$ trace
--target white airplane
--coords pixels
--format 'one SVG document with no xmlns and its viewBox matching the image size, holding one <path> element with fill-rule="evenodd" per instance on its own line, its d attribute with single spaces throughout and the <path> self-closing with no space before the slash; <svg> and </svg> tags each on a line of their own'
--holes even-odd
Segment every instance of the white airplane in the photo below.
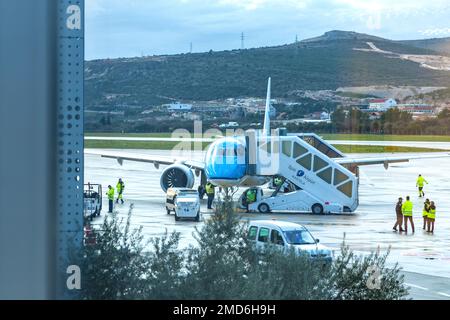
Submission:
<svg viewBox="0 0 450 320">
<path fill-rule="evenodd" d="M 199 161 L 163 156 L 143 155 L 127 152 L 85 152 L 89 154 L 96 154 L 106 158 L 116 159 L 122 165 L 124 161 L 131 161 L 151 163 L 157 168 L 161 165 L 169 166 L 161 173 L 160 184 L 162 189 L 165 193 L 169 187 L 193 188 L 195 180 L 194 173 L 217 186 L 226 187 L 251 187 L 264 185 L 271 180 L 273 176 L 258 174 L 259 171 L 249 170 L 248 153 L 251 146 L 247 145 L 248 139 L 243 134 L 242 136 L 224 137 L 219 138 L 212 142 L 207 150 L 204 161 Z M 398 156 L 355 158 L 345 156 L 321 139 L 320 145 L 326 144 L 337 156 L 323 156 L 337 172 L 342 167 L 348 175 L 349 171 L 357 175 L 359 166 L 381 164 L 387 169 L 390 163 L 407 162 L 412 159 L 445 157 L 449 154 L 420 155 L 416 156 Z M 275 141 L 279 137 L 271 135 L 270 125 L 271 80 L 269 77 L 263 129 L 257 137 L 266 141 Z M 306 172 L 314 173 L 313 168 L 296 170 L 298 178 Z M 319 147 L 312 152 L 315 158 L 322 154 Z M 158 138 L 158 141 L 175 141 L 177 138 Z M 307 148 L 313 148 L 304 142 L 297 142 Z M 336 188 L 341 187 L 335 183 Z M 333 172 L 333 177 L 337 174 Z M 180 140 L 186 141 L 186 138 Z M 352 207 L 356 209 L 357 205 Z"/>
</svg>

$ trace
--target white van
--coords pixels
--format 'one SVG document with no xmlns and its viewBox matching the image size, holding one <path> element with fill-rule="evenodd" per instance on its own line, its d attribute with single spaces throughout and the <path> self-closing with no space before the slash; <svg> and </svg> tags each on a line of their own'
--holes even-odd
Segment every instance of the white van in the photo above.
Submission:
<svg viewBox="0 0 450 320">
<path fill-rule="evenodd" d="M 168 188 L 166 196 L 166 206 L 167 214 L 169 214 L 173 211 L 175 214 L 175 221 L 178 221 L 182 218 L 188 218 L 193 219 L 196 221 L 200 221 L 201 217 L 200 206 L 200 200 L 199 196 L 198 191 L 190 189 L 184 188 Z"/>
<path fill-rule="evenodd" d="M 248 231 L 248 239 L 256 242 L 256 247 L 261 249 L 270 244 L 282 246 L 285 251 L 294 248 L 300 253 L 307 253 L 311 258 L 323 260 L 326 263 L 331 263 L 333 259 L 333 254 L 332 250 L 320 244 L 319 243 L 319 239 L 315 239 L 308 230 L 304 226 L 295 223 L 275 220 L 258 220 L 254 221 L 250 221 Z"/>
</svg>

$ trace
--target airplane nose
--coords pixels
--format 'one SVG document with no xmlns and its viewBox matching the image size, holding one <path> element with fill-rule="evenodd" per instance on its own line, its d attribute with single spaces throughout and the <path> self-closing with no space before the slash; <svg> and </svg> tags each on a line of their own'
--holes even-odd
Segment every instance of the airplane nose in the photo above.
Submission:
<svg viewBox="0 0 450 320">
<path fill-rule="evenodd" d="M 233 180 L 240 179 L 244 177 L 246 172 L 246 165 L 244 164 L 232 163 L 213 161 L 206 166 L 206 174 L 209 179 L 220 179 Z"/>
<path fill-rule="evenodd" d="M 207 155 L 206 161 L 205 172 L 208 179 L 233 180 L 238 180 L 242 178 L 246 175 L 245 153 L 239 152 L 242 148 L 238 142 L 234 140 L 230 140 L 228 141 L 221 141 L 212 146 Z"/>
</svg>

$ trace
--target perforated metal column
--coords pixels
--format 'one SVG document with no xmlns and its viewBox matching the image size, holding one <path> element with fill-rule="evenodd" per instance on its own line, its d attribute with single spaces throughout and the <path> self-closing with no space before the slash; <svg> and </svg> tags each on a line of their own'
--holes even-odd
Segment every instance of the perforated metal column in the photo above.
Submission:
<svg viewBox="0 0 450 320">
<path fill-rule="evenodd" d="M 58 169 L 58 184 L 57 205 L 58 219 L 57 223 L 58 233 L 58 269 L 61 275 L 65 274 L 68 266 L 76 263 L 73 256 L 77 248 L 81 247 L 83 235 L 83 171 L 84 166 L 83 149 L 83 109 L 84 105 L 83 88 L 84 58 L 84 0 L 73 1 L 65 0 L 58 0 L 58 110 L 57 115 L 58 133 Z M 68 290 L 63 276 L 59 285 L 59 298 L 66 298 L 76 296 L 77 292 Z"/>
</svg>

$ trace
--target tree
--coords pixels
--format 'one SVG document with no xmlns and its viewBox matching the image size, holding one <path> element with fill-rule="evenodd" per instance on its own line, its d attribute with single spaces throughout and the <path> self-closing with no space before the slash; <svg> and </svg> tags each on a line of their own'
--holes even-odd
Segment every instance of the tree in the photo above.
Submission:
<svg viewBox="0 0 450 320">
<path fill-rule="evenodd" d="M 319 260 L 313 260 L 306 254 L 302 254 L 293 248 L 286 251 L 275 245 L 269 245 L 262 250 L 257 249 L 254 243 L 247 238 L 247 225 L 242 222 L 234 207 L 231 195 L 228 191 L 223 200 L 219 202 L 214 216 L 207 220 L 202 228 L 195 231 L 196 244 L 185 250 L 179 249 L 179 234 L 175 233 L 154 239 L 149 242 L 143 240 L 142 229 L 130 231 L 131 207 L 125 224 L 114 215 L 106 219 L 98 232 L 97 243 L 93 245 L 86 245 L 82 251 L 82 297 L 86 299 L 253 299 L 257 300 L 274 299 L 346 299 L 403 299 L 408 293 L 397 265 L 392 268 L 386 267 L 386 259 L 388 255 L 377 252 L 364 256 L 356 255 L 343 243 L 340 253 L 332 264 L 324 264 Z"/>
<path fill-rule="evenodd" d="M 346 118 L 346 114 L 343 108 L 342 107 L 338 107 L 331 115 L 331 120 L 337 131 L 340 132 L 345 129 Z"/>
<path fill-rule="evenodd" d="M 147 299 L 177 299 L 177 286 L 181 283 L 178 279 L 181 273 L 183 258 L 183 253 L 178 250 L 179 234 L 175 233 L 146 241 L 145 242 L 142 233 L 142 228 L 131 230 L 130 221 L 133 207 L 131 205 L 126 221 L 118 218 L 116 214 L 106 216 L 100 228 L 96 230 L 96 244 L 86 244 L 81 252 L 80 265 L 82 272 L 82 285 L 81 298 L 86 299 L 104 300 Z M 147 252 L 148 246 L 150 246 L 150 252 Z"/>
<path fill-rule="evenodd" d="M 325 299 L 340 300 L 396 300 L 403 299 L 409 294 L 403 283 L 405 278 L 400 274 L 400 269 L 397 263 L 393 268 L 386 267 L 386 261 L 389 254 L 389 251 L 384 254 L 380 253 L 379 249 L 375 252 L 365 256 L 356 255 L 344 242 L 341 248 L 341 253 L 334 262 L 332 268 L 326 278 L 326 287 L 329 289 L 324 291 L 324 295 Z"/>
<path fill-rule="evenodd" d="M 439 118 L 437 119 L 450 119 L 450 109 L 446 108 L 444 109 L 439 113 L 437 117 Z"/>
<path fill-rule="evenodd" d="M 105 300 L 124 299 L 139 299 L 144 291 L 144 284 L 141 280 L 144 276 L 149 268 L 149 262 L 146 258 L 144 251 L 145 247 L 140 228 L 131 232 L 130 227 L 131 208 L 125 224 L 117 216 L 113 214 L 111 218 L 105 217 L 104 221 L 100 229 L 96 231 L 97 243 L 84 246 L 81 259 L 82 281 L 82 297 L 85 299 L 101 299 Z"/>
</svg>

